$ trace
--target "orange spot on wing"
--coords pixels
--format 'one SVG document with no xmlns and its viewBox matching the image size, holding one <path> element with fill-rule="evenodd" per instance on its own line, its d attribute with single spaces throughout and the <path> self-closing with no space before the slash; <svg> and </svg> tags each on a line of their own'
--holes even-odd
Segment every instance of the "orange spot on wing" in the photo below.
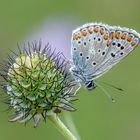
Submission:
<svg viewBox="0 0 140 140">
<path fill-rule="evenodd" d="M 103 29 L 100 30 L 101 35 L 103 35 L 105 33 Z"/>
<path fill-rule="evenodd" d="M 106 34 L 104 36 L 105 41 L 106 40 L 110 37 Z"/>
<path fill-rule="evenodd" d="M 127 35 L 125 34 L 123 34 L 121 38 L 124 40 L 126 39 Z"/>
<path fill-rule="evenodd" d="M 107 44 L 107 46 L 110 46 L 111 43 L 108 39 Z"/>
<path fill-rule="evenodd" d="M 100 31 L 99 27 L 95 27 L 94 30 L 96 33 Z"/>
<path fill-rule="evenodd" d="M 81 38 L 82 37 L 78 35 L 74 35 L 73 38 L 75 40 L 77 40 Z"/>
<path fill-rule="evenodd" d="M 88 30 L 91 35 L 94 31 L 93 28 L 89 28 Z"/>
<path fill-rule="evenodd" d="M 117 32 L 115 37 L 118 39 L 120 39 L 120 32 Z"/>
<path fill-rule="evenodd" d="M 112 40 L 114 38 L 115 34 L 116 33 L 112 32 L 110 34 Z"/>
<path fill-rule="evenodd" d="M 137 44 L 137 43 L 133 41 L 131 44 L 132 46 L 136 46 Z"/>
<path fill-rule="evenodd" d="M 102 46 L 98 46 L 99 50 L 101 47 Z"/>
<path fill-rule="evenodd" d="M 130 42 L 131 42 L 133 37 L 132 36 L 128 36 L 127 41 Z"/>
<path fill-rule="evenodd" d="M 84 31 L 81 31 L 82 36 L 86 36 L 87 35 L 87 31 L 83 30 Z"/>
</svg>

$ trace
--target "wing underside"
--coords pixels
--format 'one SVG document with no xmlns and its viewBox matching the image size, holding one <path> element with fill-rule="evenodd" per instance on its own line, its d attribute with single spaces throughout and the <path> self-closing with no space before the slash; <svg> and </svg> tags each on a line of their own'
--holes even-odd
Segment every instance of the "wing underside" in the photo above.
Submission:
<svg viewBox="0 0 140 140">
<path fill-rule="evenodd" d="M 137 47 L 140 41 L 140 34 L 139 34 L 135 31 L 131 29 L 118 27 L 114 26 L 108 26 L 110 25 L 91 23 L 93 24 L 86 24 L 81 27 L 77 28 L 74 32 L 73 30 L 72 39 L 72 58 L 74 66 L 75 68 L 76 66 L 77 71 L 81 71 L 84 77 L 91 80 L 91 79 L 95 79 L 99 77 L 108 71 L 115 65 L 118 63 Z"/>
</svg>

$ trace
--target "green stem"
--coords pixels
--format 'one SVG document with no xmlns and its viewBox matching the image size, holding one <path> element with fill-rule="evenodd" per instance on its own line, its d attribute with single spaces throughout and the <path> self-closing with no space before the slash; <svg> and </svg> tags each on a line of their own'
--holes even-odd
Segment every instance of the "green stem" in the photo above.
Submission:
<svg viewBox="0 0 140 140">
<path fill-rule="evenodd" d="M 59 118 L 57 115 L 51 115 L 46 117 L 48 117 L 48 118 L 55 126 L 67 140 L 77 140 L 77 139 L 70 131 L 63 123 Z"/>
</svg>

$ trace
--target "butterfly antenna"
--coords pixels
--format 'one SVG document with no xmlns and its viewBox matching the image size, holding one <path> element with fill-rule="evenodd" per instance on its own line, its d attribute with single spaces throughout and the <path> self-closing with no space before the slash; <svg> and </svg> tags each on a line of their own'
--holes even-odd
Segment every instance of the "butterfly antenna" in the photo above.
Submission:
<svg viewBox="0 0 140 140">
<path fill-rule="evenodd" d="M 107 90 L 104 89 L 101 85 L 96 82 L 95 83 L 97 86 L 98 87 L 102 90 L 105 94 L 111 101 L 112 102 L 114 103 L 115 101 L 115 99 L 109 94 Z"/>
<path fill-rule="evenodd" d="M 99 83 L 102 83 L 115 89 L 121 91 L 125 91 L 123 89 L 114 85 L 104 82 L 99 81 L 101 82 Z"/>
</svg>

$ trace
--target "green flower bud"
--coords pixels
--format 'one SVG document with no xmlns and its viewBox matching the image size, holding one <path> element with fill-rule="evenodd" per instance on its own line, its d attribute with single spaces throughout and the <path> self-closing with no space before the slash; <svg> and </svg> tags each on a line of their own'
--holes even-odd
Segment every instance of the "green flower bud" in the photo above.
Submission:
<svg viewBox="0 0 140 140">
<path fill-rule="evenodd" d="M 79 89 L 79 86 L 72 77 L 70 72 L 68 68 L 69 62 L 63 57 L 62 53 L 56 53 L 51 51 L 51 47 L 47 45 L 43 48 L 41 47 L 41 43 L 35 42 L 31 44 L 29 43 L 22 51 L 19 47 L 19 53 L 14 53 L 13 57 L 9 57 L 8 62 L 4 64 L 4 69 L 1 73 L 1 76 L 6 80 L 2 87 L 6 90 L 9 98 L 8 102 L 10 106 L 14 109 L 15 113 L 15 117 L 11 121 L 25 122 L 25 123 L 33 118 L 35 122 L 34 126 L 35 128 L 43 117 L 44 121 L 48 115 L 52 115 L 61 112 L 61 110 L 75 111 L 75 108 L 71 107 L 71 102 L 75 101 L 76 99 L 75 95 L 77 90 Z"/>
</svg>

